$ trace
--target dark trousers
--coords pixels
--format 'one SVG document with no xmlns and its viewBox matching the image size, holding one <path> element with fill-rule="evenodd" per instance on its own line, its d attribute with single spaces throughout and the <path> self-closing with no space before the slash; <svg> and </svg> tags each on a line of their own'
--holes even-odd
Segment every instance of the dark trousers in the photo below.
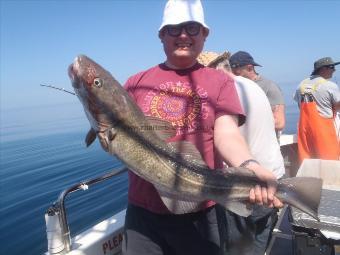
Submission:
<svg viewBox="0 0 340 255">
<path fill-rule="evenodd" d="M 215 207 L 212 207 L 200 212 L 180 215 L 161 215 L 153 213 L 145 209 L 129 204 L 127 209 L 125 223 L 125 233 L 123 245 L 123 254 L 127 255 L 222 255 L 220 245 L 219 232 Z"/>
<path fill-rule="evenodd" d="M 262 206 L 255 205 L 252 215 L 247 217 L 243 217 L 226 210 L 218 205 L 217 211 L 225 211 L 224 216 L 220 218 L 220 223 L 223 229 L 221 236 L 225 243 L 224 245 L 225 255 L 263 255 L 265 252 L 271 236 L 272 231 L 278 219 L 278 209 L 266 208 Z"/>
</svg>

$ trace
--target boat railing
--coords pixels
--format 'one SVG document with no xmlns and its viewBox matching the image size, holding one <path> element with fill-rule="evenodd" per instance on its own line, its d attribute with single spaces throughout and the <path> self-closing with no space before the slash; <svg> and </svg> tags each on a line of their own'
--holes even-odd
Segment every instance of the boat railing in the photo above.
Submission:
<svg viewBox="0 0 340 255">
<path fill-rule="evenodd" d="M 64 254 L 71 250 L 71 237 L 66 213 L 65 200 L 67 195 L 76 191 L 83 190 L 87 190 L 90 186 L 106 180 L 123 173 L 127 171 L 127 167 L 123 166 L 115 169 L 99 177 L 84 181 L 76 184 L 62 191 L 57 200 L 51 207 L 49 207 L 45 215 L 47 236 L 48 242 L 48 250 L 49 254 Z"/>
</svg>

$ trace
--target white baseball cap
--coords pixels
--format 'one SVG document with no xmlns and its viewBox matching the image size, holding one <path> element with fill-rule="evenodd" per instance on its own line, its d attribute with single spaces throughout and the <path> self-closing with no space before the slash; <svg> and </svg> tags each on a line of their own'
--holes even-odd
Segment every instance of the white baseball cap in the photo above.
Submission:
<svg viewBox="0 0 340 255">
<path fill-rule="evenodd" d="M 209 29 L 204 20 L 204 14 L 202 5 L 200 0 L 168 0 L 165 7 L 163 17 L 162 23 L 159 29 L 159 32 L 165 25 L 176 25 L 181 23 L 193 21 L 199 23 L 206 28 Z"/>
</svg>

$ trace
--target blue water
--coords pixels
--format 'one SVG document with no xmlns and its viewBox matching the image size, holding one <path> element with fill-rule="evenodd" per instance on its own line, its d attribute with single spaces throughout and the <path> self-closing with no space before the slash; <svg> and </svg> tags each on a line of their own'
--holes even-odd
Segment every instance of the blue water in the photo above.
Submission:
<svg viewBox="0 0 340 255">
<path fill-rule="evenodd" d="M 17 255 L 21 254 L 32 255 L 43 254 L 47 249 L 45 230 L 44 214 L 46 210 L 58 197 L 61 191 L 77 183 L 103 174 L 120 165 L 118 161 L 103 151 L 97 142 L 89 148 L 85 148 L 84 139 L 89 125 L 83 113 L 78 104 L 52 106 L 10 110 L 2 112 L 1 137 L 1 166 L 0 187 L 1 191 L 0 232 L 1 243 L 0 253 L 6 255 Z M 127 200 L 127 175 L 123 174 L 100 184 L 91 186 L 89 190 L 72 193 L 66 200 L 66 204 L 70 226 L 72 236 L 112 214 L 117 212 L 125 207 Z"/>
<path fill-rule="evenodd" d="M 55 105 L 18 109 L 6 110 L 1 111 L 0 154 L 0 189 L 1 193 L 0 224 L 0 253 L 4 255 L 34 255 L 43 254 L 47 249 L 44 214 L 47 209 L 58 197 L 63 190 L 79 182 L 102 175 L 121 165 L 117 160 L 103 151 L 97 142 L 89 148 L 85 147 L 84 141 L 89 125 L 79 103 Z M 72 236 L 124 208 L 127 202 L 127 173 L 90 187 L 89 191 L 73 192 L 66 200 L 68 219 Z M 297 107 L 290 99 L 295 86 L 294 84 L 282 87 L 286 98 L 287 123 L 285 133 L 295 133 L 298 114 Z"/>
</svg>

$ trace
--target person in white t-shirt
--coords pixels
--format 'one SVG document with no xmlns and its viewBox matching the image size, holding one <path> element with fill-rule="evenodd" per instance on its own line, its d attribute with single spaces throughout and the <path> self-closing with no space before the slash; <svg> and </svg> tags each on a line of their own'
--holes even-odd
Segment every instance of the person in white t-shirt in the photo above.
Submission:
<svg viewBox="0 0 340 255">
<path fill-rule="evenodd" d="M 269 169 L 271 169 L 277 178 L 281 178 L 285 173 L 284 163 L 279 144 L 277 142 L 274 125 L 274 120 L 269 102 L 265 94 L 259 86 L 254 82 L 246 78 L 239 76 L 235 76 L 234 78 L 236 82 L 236 87 L 242 107 L 247 115 L 247 121 L 240 128 L 242 134 L 245 138 L 252 154 L 262 165 Z"/>
<path fill-rule="evenodd" d="M 208 66 L 224 71 L 228 75 L 234 78 L 241 105 L 247 117 L 246 122 L 239 127 L 241 132 L 245 139 L 254 158 L 262 165 L 273 172 L 275 176 L 279 179 L 283 177 L 285 173 L 284 162 L 277 139 L 275 129 L 274 119 L 269 101 L 265 93 L 254 81 L 240 76 L 236 76 L 231 73 L 227 53 L 219 55 L 208 63 L 202 63 Z M 241 254 L 245 255 L 256 254 L 264 254 L 277 219 L 277 209 L 256 205 L 253 214 L 248 217 L 243 217 L 228 211 L 221 213 L 220 222 L 225 236 L 223 237 L 226 243 L 225 247 L 228 255 Z M 202 53 L 201 59 L 203 59 L 206 53 Z"/>
</svg>

